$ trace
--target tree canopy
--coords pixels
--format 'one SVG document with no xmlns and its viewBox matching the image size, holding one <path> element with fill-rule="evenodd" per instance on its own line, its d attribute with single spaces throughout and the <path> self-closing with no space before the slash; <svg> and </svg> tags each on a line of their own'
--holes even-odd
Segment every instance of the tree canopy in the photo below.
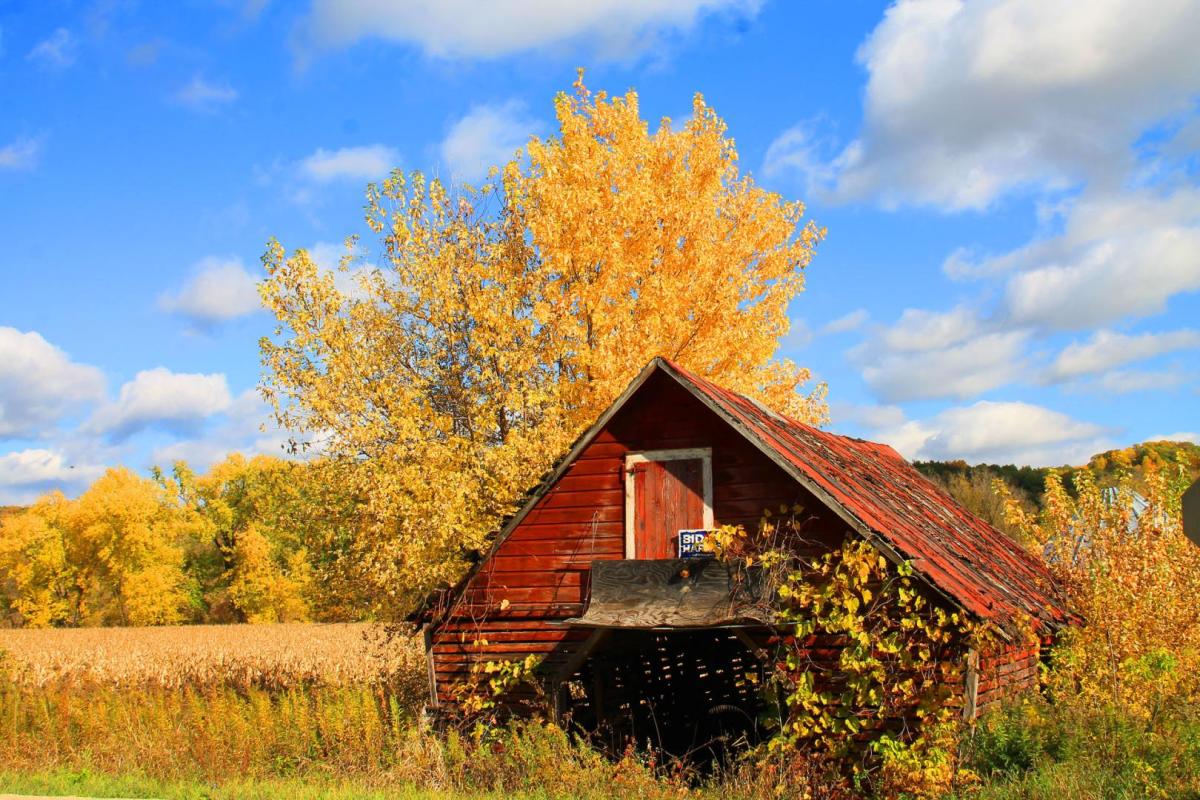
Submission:
<svg viewBox="0 0 1200 800">
<path fill-rule="evenodd" d="M 676 128 L 666 118 L 653 130 L 641 117 L 636 93 L 613 97 L 586 89 L 581 80 L 555 100 L 558 135 L 534 140 L 477 188 L 397 172 L 367 192 L 367 224 L 378 240 L 378 252 L 364 254 L 359 240 L 350 238 L 338 275 L 321 269 L 304 249 L 290 252 L 273 240 L 264 258 L 268 274 L 262 296 L 279 321 L 274 336 L 262 340 L 264 387 L 280 422 L 306 443 L 315 443 L 364 502 L 354 551 L 378 595 L 403 606 L 432 587 L 456 579 L 466 554 L 480 547 L 521 496 L 653 356 L 665 354 L 688 368 L 808 422 L 825 418 L 823 387 L 807 388 L 809 372 L 775 355 L 789 327 L 788 304 L 803 289 L 803 272 L 824 232 L 803 219 L 803 206 L 759 187 L 738 169 L 736 149 L 721 118 L 697 95 L 689 118 Z"/>
</svg>

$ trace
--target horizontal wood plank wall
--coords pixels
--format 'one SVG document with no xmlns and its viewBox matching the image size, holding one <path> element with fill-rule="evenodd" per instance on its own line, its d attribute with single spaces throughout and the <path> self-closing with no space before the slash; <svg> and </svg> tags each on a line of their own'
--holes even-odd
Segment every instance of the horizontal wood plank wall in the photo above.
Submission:
<svg viewBox="0 0 1200 800">
<path fill-rule="evenodd" d="M 978 712 L 982 713 L 1005 699 L 1037 686 L 1040 655 L 1040 646 L 1037 642 L 1027 645 L 1018 644 L 1001 647 L 980 656 L 977 706 Z"/>
<path fill-rule="evenodd" d="M 630 451 L 700 447 L 712 447 L 715 524 L 743 524 L 754 530 L 764 509 L 802 503 L 815 537 L 830 542 L 841 541 L 846 526 L 795 483 L 782 470 L 671 379 L 662 373 L 652 377 L 610 422 L 479 571 L 444 622 L 431 635 L 438 702 L 451 702 L 454 685 L 468 676 L 472 663 L 525 658 L 529 653 L 545 656 L 548 671 L 564 666 L 591 631 L 569 628 L 561 620 L 581 614 L 587 595 L 589 566 L 593 560 L 624 558 L 624 457 Z"/>
</svg>

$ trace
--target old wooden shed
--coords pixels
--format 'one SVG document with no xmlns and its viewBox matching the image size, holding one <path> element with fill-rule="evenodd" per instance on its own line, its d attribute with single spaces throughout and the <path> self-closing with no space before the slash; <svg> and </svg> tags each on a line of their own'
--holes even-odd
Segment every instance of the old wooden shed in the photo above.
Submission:
<svg viewBox="0 0 1200 800">
<path fill-rule="evenodd" d="M 653 360 L 576 444 L 497 535 L 491 548 L 459 584 L 421 612 L 428 647 L 432 703 L 451 707 L 474 665 L 539 656 L 546 695 L 584 724 L 607 724 L 619 735 L 636 736 L 652 725 L 661 744 L 683 750 L 713 718 L 726 714 L 732 727 L 754 714 L 754 692 L 736 677 L 753 668 L 772 632 L 769 621 L 730 598 L 730 574 L 721 563 L 678 559 L 680 532 L 736 523 L 754 529 L 763 509 L 800 503 L 815 516 L 818 546 L 836 547 L 847 535 L 864 537 L 894 562 L 909 561 L 931 598 L 993 625 L 1010 644 L 984 655 L 968 674 L 967 705 L 973 710 L 1035 683 L 1040 651 L 1025 634 L 1031 625 L 1042 641 L 1068 619 L 1045 568 L 1009 538 L 963 508 L 885 445 L 837 435 L 789 419 L 660 358 Z"/>
</svg>

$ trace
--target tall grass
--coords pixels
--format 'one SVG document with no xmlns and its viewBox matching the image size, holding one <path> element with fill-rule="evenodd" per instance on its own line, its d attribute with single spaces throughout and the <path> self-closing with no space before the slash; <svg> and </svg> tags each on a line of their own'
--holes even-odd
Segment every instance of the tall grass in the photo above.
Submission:
<svg viewBox="0 0 1200 800">
<path fill-rule="evenodd" d="M 1105 707 L 1085 709 L 1052 704 L 1033 696 L 989 715 L 981 721 L 970 744 L 969 762 L 983 783 L 969 796 L 981 800 L 1102 800 L 1125 798 L 1173 798 L 1200 800 L 1200 708 L 1180 707 L 1151 726 Z"/>
<path fill-rule="evenodd" d="M 169 689 L 65 685 L 35 688 L 0 684 L 0 773 L 35 775 L 70 769 L 111 776 L 139 776 L 152 781 L 232 785 L 247 781 L 349 781 L 362 788 L 468 793 L 528 793 L 549 797 L 680 797 L 690 792 L 682 776 L 672 776 L 636 753 L 614 763 L 575 741 L 558 727 L 532 722 L 475 735 L 453 730 L 436 734 L 395 697 L 378 687 L 300 687 L 276 691 L 254 688 Z"/>
<path fill-rule="evenodd" d="M 300 773 L 310 769 L 365 776 L 388 769 L 401 749 L 409 749 L 415 728 L 411 716 L 386 690 L 368 686 L 295 688 L 271 692 L 260 689 L 143 689 L 57 686 L 34 689 L 9 685 L 0 688 L 0 763 L 10 769 L 40 770 L 58 766 L 91 767 L 114 773 L 137 771 L 164 778 L 199 778 L 222 780 L 237 776 L 257 777 Z"/>
</svg>

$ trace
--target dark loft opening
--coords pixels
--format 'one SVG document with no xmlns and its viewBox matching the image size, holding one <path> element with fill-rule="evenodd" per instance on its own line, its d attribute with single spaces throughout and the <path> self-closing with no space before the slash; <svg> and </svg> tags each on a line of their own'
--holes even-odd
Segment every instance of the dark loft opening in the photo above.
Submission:
<svg viewBox="0 0 1200 800">
<path fill-rule="evenodd" d="M 702 764 L 721 763 L 729 751 L 744 743 L 756 744 L 764 734 L 762 720 L 765 707 L 757 690 L 763 685 L 764 667 L 734 630 L 726 627 L 676 631 L 614 630 L 595 648 L 578 671 L 562 687 L 562 706 L 570 722 L 588 733 L 599 746 L 615 755 L 630 745 L 659 749 L 673 756 Z"/>
</svg>

